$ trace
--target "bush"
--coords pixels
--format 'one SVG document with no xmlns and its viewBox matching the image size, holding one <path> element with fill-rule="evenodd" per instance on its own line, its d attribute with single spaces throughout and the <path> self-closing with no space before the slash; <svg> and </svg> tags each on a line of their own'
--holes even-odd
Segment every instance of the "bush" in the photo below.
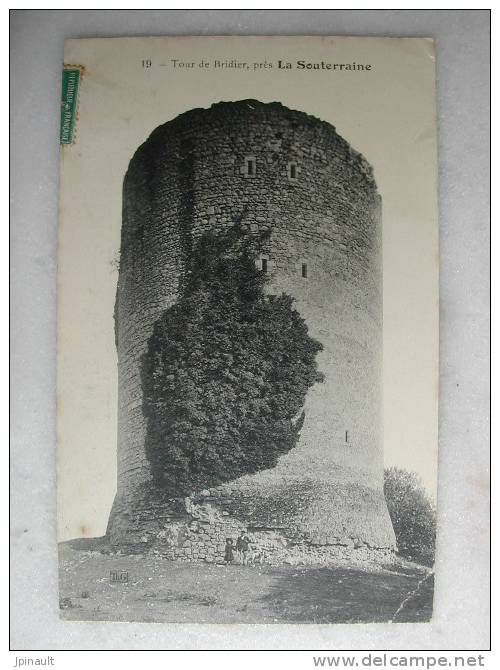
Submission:
<svg viewBox="0 0 500 670">
<path fill-rule="evenodd" d="M 275 466 L 278 458 L 296 445 L 304 416 L 302 410 L 308 389 L 322 378 L 316 367 L 315 358 L 322 344 L 309 337 L 307 327 L 288 295 L 273 296 L 264 294 L 265 275 L 257 269 L 249 247 L 233 237 L 216 238 L 206 235 L 193 249 L 192 260 L 179 300 L 156 321 L 142 365 L 143 410 L 148 422 L 146 452 L 155 481 L 175 497 Z"/>
<path fill-rule="evenodd" d="M 429 566 L 433 566 L 435 553 L 436 517 L 435 508 L 426 493 L 418 476 L 414 473 L 392 466 L 384 471 L 384 492 L 390 516 L 396 537 L 399 554 L 411 560 L 415 560 Z"/>
</svg>

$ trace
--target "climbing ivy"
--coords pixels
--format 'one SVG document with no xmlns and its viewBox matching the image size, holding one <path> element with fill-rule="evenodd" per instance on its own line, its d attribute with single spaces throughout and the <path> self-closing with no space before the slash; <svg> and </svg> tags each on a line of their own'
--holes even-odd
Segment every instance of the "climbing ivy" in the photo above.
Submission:
<svg viewBox="0 0 500 670">
<path fill-rule="evenodd" d="M 323 380 L 314 360 L 323 346 L 308 335 L 308 329 L 289 295 L 268 295 L 265 291 L 266 276 L 257 269 L 250 246 L 232 232 L 222 237 L 206 235 L 193 247 L 191 264 L 183 280 L 183 287 L 178 302 L 165 311 L 155 324 L 142 363 L 143 409 L 147 422 L 146 452 L 155 481 L 175 497 L 275 466 L 279 457 L 296 446 L 304 417 L 303 408 L 307 391 L 315 383 Z"/>
</svg>

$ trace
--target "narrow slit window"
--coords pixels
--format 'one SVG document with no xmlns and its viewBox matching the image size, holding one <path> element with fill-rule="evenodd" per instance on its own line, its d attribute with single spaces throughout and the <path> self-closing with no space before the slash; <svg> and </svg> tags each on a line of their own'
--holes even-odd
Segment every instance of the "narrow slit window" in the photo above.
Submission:
<svg viewBox="0 0 500 670">
<path fill-rule="evenodd" d="M 246 163 L 247 169 L 247 175 L 250 176 L 254 176 L 255 174 L 255 163 L 254 159 L 247 159 Z"/>
<path fill-rule="evenodd" d="M 268 263 L 267 259 L 263 258 L 262 260 L 261 258 L 261 268 L 263 273 L 267 273 L 268 269 Z"/>
<path fill-rule="evenodd" d="M 348 443 L 349 441 L 349 434 L 347 430 L 345 432 L 345 442 Z"/>
<path fill-rule="evenodd" d="M 303 278 L 307 278 L 308 274 L 307 264 L 305 263 L 303 263 L 302 266 L 302 271 L 301 269 L 302 276 Z"/>
<path fill-rule="evenodd" d="M 290 167 L 290 178 L 292 179 L 296 179 L 297 175 L 297 169 L 295 164 L 292 164 Z"/>
</svg>

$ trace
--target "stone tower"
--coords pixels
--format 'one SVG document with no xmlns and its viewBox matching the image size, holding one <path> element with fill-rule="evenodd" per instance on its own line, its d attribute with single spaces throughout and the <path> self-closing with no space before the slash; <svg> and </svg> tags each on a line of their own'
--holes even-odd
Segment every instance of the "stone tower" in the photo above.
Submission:
<svg viewBox="0 0 500 670">
<path fill-rule="evenodd" d="M 111 543 L 131 545 L 164 539 L 169 557 L 192 557 L 185 545 L 194 519 L 213 526 L 213 546 L 232 529 L 242 528 L 280 540 L 282 546 L 300 546 L 325 552 L 337 546 L 391 548 L 396 544 L 383 493 L 383 464 L 381 364 L 382 325 L 381 296 L 381 202 L 369 164 L 328 123 L 276 103 L 249 100 L 215 104 L 209 109 L 194 109 L 157 128 L 135 153 L 124 180 L 121 255 L 115 314 L 119 372 L 118 459 L 118 490 L 107 529 Z M 237 220 L 251 234 L 269 233 L 257 256 L 258 267 L 269 274 L 271 293 L 290 293 L 312 336 L 324 345 L 316 360 L 325 380 L 308 391 L 299 445 L 281 458 L 275 468 L 243 477 L 212 489 L 196 492 L 186 501 L 184 514 L 172 515 L 161 491 L 155 490 L 144 448 L 146 425 L 143 417 L 140 366 L 155 320 L 177 300 L 180 278 L 194 241 L 207 231 L 226 232 Z M 206 540 L 193 556 L 197 558 L 217 556 L 220 548 L 208 553 Z"/>
</svg>

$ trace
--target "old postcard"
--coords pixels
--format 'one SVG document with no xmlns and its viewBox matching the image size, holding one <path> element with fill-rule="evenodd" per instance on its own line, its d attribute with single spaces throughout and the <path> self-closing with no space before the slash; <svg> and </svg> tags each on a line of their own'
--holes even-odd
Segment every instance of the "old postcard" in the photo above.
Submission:
<svg viewBox="0 0 500 670">
<path fill-rule="evenodd" d="M 429 621 L 432 615 L 437 451 L 438 345 L 438 250 L 434 43 L 422 38 L 279 37 L 148 37 L 68 40 L 65 45 L 61 108 L 61 185 L 58 308 L 58 460 L 60 607 L 64 619 L 212 623 L 337 623 Z"/>
</svg>

